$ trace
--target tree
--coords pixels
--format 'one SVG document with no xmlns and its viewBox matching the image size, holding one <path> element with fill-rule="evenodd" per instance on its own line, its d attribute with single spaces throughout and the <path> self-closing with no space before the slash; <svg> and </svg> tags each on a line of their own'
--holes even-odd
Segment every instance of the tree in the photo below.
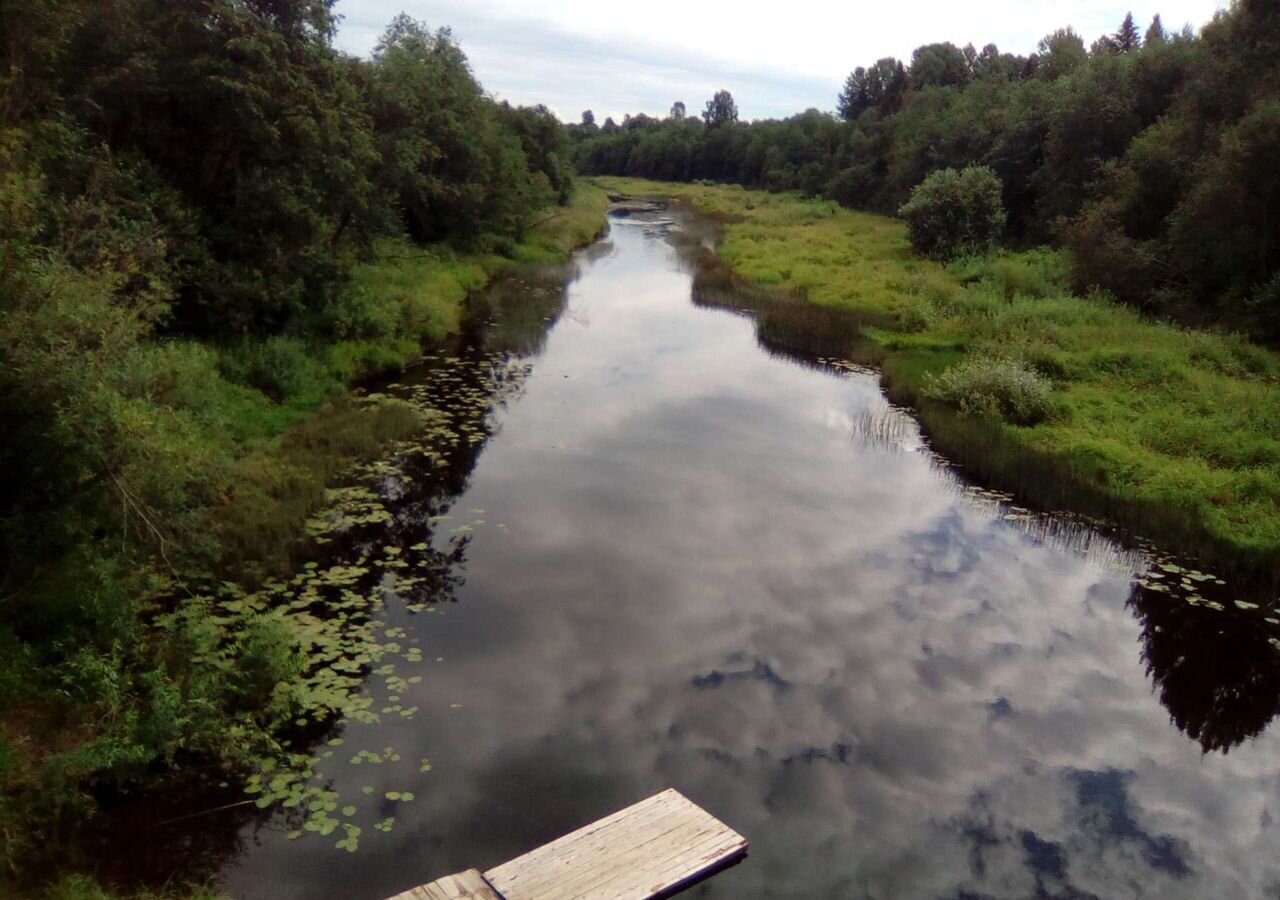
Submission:
<svg viewBox="0 0 1280 900">
<path fill-rule="evenodd" d="M 623 129 L 627 131 L 646 130 L 654 128 L 660 125 L 660 120 L 652 117 L 644 113 L 640 113 L 634 116 L 624 116 Z"/>
<path fill-rule="evenodd" d="M 1156 13 L 1145 35 L 1144 44 L 1146 46 L 1158 45 L 1166 43 L 1167 37 L 1160 15 Z"/>
<path fill-rule="evenodd" d="M 1006 222 L 1006 214 L 1002 204 L 1002 184 L 994 171 L 985 167 L 970 167 L 963 170 L 945 169 L 933 173 L 914 189 L 910 200 L 900 208 L 899 213 L 906 221 L 912 246 L 922 254 L 939 258 L 951 258 L 961 253 L 985 249 L 1000 239 Z"/>
<path fill-rule="evenodd" d="M 170 328 L 197 334 L 281 330 L 293 313 L 325 304 L 341 283 L 339 250 L 366 240 L 387 206 L 377 194 L 376 155 L 368 113 L 350 62 L 339 57 L 328 44 L 334 23 L 327 4 L 304 0 L 248 3 L 226 0 L 174 4 L 155 0 L 124 0 L 109 4 L 85 3 L 60 78 L 67 108 L 76 110 L 80 124 L 120 155 L 140 158 L 181 195 L 184 204 L 199 220 L 211 267 L 182 286 Z"/>
<path fill-rule="evenodd" d="M 533 107 L 513 107 L 504 102 L 496 108 L 504 128 L 518 137 L 530 172 L 544 174 L 560 205 L 567 205 L 573 184 L 568 135 L 560 122 L 546 106 L 541 104 Z"/>
<path fill-rule="evenodd" d="M 879 60 L 869 70 L 859 66 L 847 77 L 837 102 L 837 109 L 840 116 L 847 121 L 854 121 L 867 109 L 876 108 L 886 115 L 895 112 L 901 107 L 902 98 L 907 86 L 907 73 L 901 62 L 891 56 Z"/>
<path fill-rule="evenodd" d="M 900 111 L 909 84 L 907 70 L 902 62 L 892 57 L 887 57 L 878 61 L 873 71 L 877 73 L 879 82 L 883 87 L 883 91 L 875 101 L 877 107 L 883 115 L 889 115 Z"/>
<path fill-rule="evenodd" d="M 585 128 L 590 128 L 595 126 L 595 113 L 589 109 L 582 112 L 581 117 L 581 125 Z"/>
<path fill-rule="evenodd" d="M 541 207 L 568 195 L 567 151 L 558 149 L 559 125 L 544 107 L 531 111 L 500 110 L 477 83 L 465 56 L 447 28 L 433 32 L 404 14 L 395 19 L 374 51 L 371 91 L 374 122 L 382 158 L 379 174 L 393 197 L 410 237 L 421 243 L 445 240 L 466 243 L 486 233 L 519 235 Z M 525 146 L 535 150 L 536 160 L 532 166 Z"/>
<path fill-rule="evenodd" d="M 837 99 L 837 109 L 840 117 L 846 121 L 854 121 L 867 109 L 872 105 L 868 93 L 866 68 L 858 67 L 849 74 Z"/>
<path fill-rule="evenodd" d="M 672 106 L 670 112 L 670 118 L 675 121 L 680 122 L 684 121 L 687 116 L 686 104 L 682 101 L 676 101 Z"/>
<path fill-rule="evenodd" d="M 964 52 L 950 42 L 929 44 L 919 47 L 913 53 L 909 74 L 912 88 L 918 90 L 928 86 L 963 86 L 970 80 L 970 64 Z"/>
<path fill-rule="evenodd" d="M 727 124 L 738 122 L 738 111 L 734 100 L 730 92 L 726 90 L 718 90 L 712 99 L 707 102 L 703 117 L 709 127 L 716 127 Z"/>
<path fill-rule="evenodd" d="M 1024 61 L 1012 54 L 1001 54 L 997 46 L 992 43 L 984 46 L 972 63 L 973 78 L 977 80 L 988 80 L 992 79 L 1013 80 L 1020 76 Z"/>
<path fill-rule="evenodd" d="M 1093 44 L 1090 49 L 1090 56 L 1099 56 L 1109 54 L 1113 54 L 1122 52 L 1120 46 L 1114 37 L 1110 35 L 1101 35 Z"/>
<path fill-rule="evenodd" d="M 1141 36 L 1136 26 L 1132 13 L 1127 13 L 1114 39 L 1120 53 L 1129 53 L 1140 49 L 1142 42 Z"/>
<path fill-rule="evenodd" d="M 1052 32 L 1039 42 L 1039 51 L 1035 73 L 1041 79 L 1052 81 L 1069 74 L 1087 61 L 1088 57 L 1082 38 L 1072 29 L 1068 27 Z"/>
</svg>

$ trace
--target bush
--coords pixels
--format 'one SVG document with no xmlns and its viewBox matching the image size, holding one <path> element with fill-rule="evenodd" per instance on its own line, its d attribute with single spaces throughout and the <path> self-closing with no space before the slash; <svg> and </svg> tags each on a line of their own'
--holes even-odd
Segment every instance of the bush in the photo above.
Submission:
<svg viewBox="0 0 1280 900">
<path fill-rule="evenodd" d="M 1255 292 L 1246 305 L 1250 334 L 1257 341 L 1274 346 L 1280 346 L 1280 274 L 1277 275 Z"/>
<path fill-rule="evenodd" d="M 997 254 L 959 257 L 948 264 L 948 270 L 965 285 L 988 285 L 1010 303 L 1018 297 L 1041 299 L 1064 296 L 1070 293 L 1070 259 L 1066 253 L 1045 247 L 1013 253 L 1002 251 Z"/>
<path fill-rule="evenodd" d="M 247 339 L 223 352 L 219 362 L 224 375 L 232 381 L 258 389 L 278 403 L 310 393 L 321 395 L 337 387 L 303 340 L 280 335 L 262 339 Z"/>
<path fill-rule="evenodd" d="M 969 167 L 963 170 L 945 169 L 932 173 L 913 190 L 910 200 L 899 209 L 899 214 L 907 221 L 910 242 L 917 251 L 926 256 L 948 259 L 964 253 L 982 251 L 996 242 L 1003 232 L 1007 217 L 1002 204 L 1002 184 L 995 172 L 985 167 Z"/>
<path fill-rule="evenodd" d="M 1048 380 L 1024 363 L 1016 360 L 985 357 L 970 357 L 939 376 L 927 375 L 924 390 L 925 395 L 953 406 L 963 414 L 999 418 L 1014 424 L 1029 425 L 1042 420 L 1048 414 L 1051 385 Z"/>
<path fill-rule="evenodd" d="M 359 283 L 352 283 L 330 301 L 321 318 L 321 325 L 326 333 L 340 339 L 379 339 L 396 333 L 400 323 L 400 308 L 399 304 Z"/>
</svg>

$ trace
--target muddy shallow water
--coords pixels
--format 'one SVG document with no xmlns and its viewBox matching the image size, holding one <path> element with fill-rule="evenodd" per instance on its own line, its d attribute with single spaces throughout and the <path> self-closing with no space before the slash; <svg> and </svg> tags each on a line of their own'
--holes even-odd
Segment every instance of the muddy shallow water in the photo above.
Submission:
<svg viewBox="0 0 1280 900">
<path fill-rule="evenodd" d="M 750 858 L 690 893 L 712 897 L 1280 897 L 1280 740 L 1267 730 L 1279 692 L 1273 648 L 1230 610 L 1188 610 L 1133 583 L 1142 559 L 1085 530 L 1058 527 L 967 487 L 929 455 L 912 420 L 889 409 L 871 373 L 765 351 L 751 317 L 691 303 L 692 265 L 660 228 L 631 219 L 577 258 L 577 274 L 551 288 L 509 281 L 493 304 L 494 329 L 474 335 L 468 363 L 440 361 L 387 392 L 471 392 L 475 370 L 502 371 L 504 402 L 462 437 L 443 480 L 392 465 L 378 477 L 398 554 L 430 558 L 429 597 L 389 595 L 378 625 L 409 648 L 391 682 L 372 676 L 367 685 L 377 719 L 334 732 L 319 771 L 361 839 L 353 853 L 279 815 L 242 826 L 220 876 L 223 889 L 242 900 L 378 899 L 461 868 L 491 866 L 670 785 L 679 789 L 751 839 Z M 228 828 L 213 815 L 196 829 Z"/>
</svg>

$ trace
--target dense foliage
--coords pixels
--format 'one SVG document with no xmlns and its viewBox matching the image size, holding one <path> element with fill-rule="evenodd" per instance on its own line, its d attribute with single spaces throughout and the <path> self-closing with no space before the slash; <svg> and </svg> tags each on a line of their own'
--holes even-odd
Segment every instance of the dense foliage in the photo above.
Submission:
<svg viewBox="0 0 1280 900">
<path fill-rule="evenodd" d="M 921 254 L 945 259 L 990 249 L 999 239 L 1005 226 L 1006 216 L 1002 205 L 1000 181 L 993 171 L 985 167 L 972 166 L 963 170 L 945 169 L 931 173 L 913 191 L 910 199 L 899 209 L 899 215 L 906 221 L 911 245 Z"/>
<path fill-rule="evenodd" d="M 288 710 L 273 686 L 298 673 L 298 648 L 275 620 L 241 624 L 233 639 L 184 612 L 175 573 L 217 572 L 240 544 L 262 551 L 251 521 L 270 516 L 280 531 L 299 524 L 337 456 L 371 450 L 414 424 L 404 411 L 331 408 L 324 423 L 281 443 L 281 430 L 297 424 L 361 371 L 408 357 L 424 336 L 441 334 L 461 293 L 481 282 L 498 256 L 522 253 L 529 230 L 572 194 L 567 137 L 549 111 L 498 105 L 482 91 L 452 36 L 399 16 L 369 61 L 346 57 L 331 46 L 335 23 L 331 0 L 41 0 L 4 6 L 0 28 L 0 415 L 0 725 L 0 860 L 8 869 L 31 847 L 22 838 L 59 833 L 58 809 L 92 804 L 83 790 L 154 775 L 179 758 L 242 758 Z M 416 289 L 370 291 L 377 247 L 415 261 Z M 388 263 L 388 279 L 411 271 Z"/>
<path fill-rule="evenodd" d="M 1130 17 L 1090 46 L 1070 28 L 1051 33 L 1026 58 L 997 50 L 932 43 L 915 51 L 909 63 L 890 58 L 853 70 L 838 97 L 839 118 L 813 109 L 785 120 L 705 127 L 697 118 L 630 117 L 613 129 L 571 125 L 577 163 L 584 172 L 688 181 L 709 180 L 830 197 L 848 206 L 893 213 L 932 171 L 986 165 L 999 176 L 1008 217 L 1004 239 L 1018 246 L 1061 242 L 1072 249 L 1076 287 L 1100 287 L 1143 309 L 1193 322 L 1218 321 L 1272 343 L 1280 342 L 1280 122 L 1280 10 L 1272 0 L 1238 0 L 1201 30 L 1168 34 L 1158 17 L 1142 36 Z"/>
</svg>

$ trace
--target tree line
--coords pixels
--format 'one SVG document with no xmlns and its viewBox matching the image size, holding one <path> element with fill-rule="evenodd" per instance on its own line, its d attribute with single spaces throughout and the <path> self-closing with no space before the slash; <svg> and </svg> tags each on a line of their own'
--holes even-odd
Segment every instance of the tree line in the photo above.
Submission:
<svg viewBox="0 0 1280 900">
<path fill-rule="evenodd" d="M 1217 323 L 1280 344 L 1280 118 L 1280 8 L 1267 0 L 1237 0 L 1200 30 L 1167 31 L 1158 15 L 1144 31 L 1128 15 L 1116 31 L 1089 44 L 1069 27 L 1048 34 L 1028 56 L 939 42 L 917 48 L 908 62 L 889 57 L 854 69 L 838 93 L 836 115 L 811 109 L 787 119 L 742 123 L 733 115 L 634 117 L 600 127 L 589 121 L 569 126 L 576 164 L 584 173 L 629 175 L 677 181 L 707 180 L 832 198 L 845 205 L 894 214 L 931 172 L 987 166 L 1000 178 L 1007 243 L 1017 246 L 1052 243 L 1070 247 L 1077 289 L 1103 289 L 1125 302 L 1194 324 Z"/>
</svg>

